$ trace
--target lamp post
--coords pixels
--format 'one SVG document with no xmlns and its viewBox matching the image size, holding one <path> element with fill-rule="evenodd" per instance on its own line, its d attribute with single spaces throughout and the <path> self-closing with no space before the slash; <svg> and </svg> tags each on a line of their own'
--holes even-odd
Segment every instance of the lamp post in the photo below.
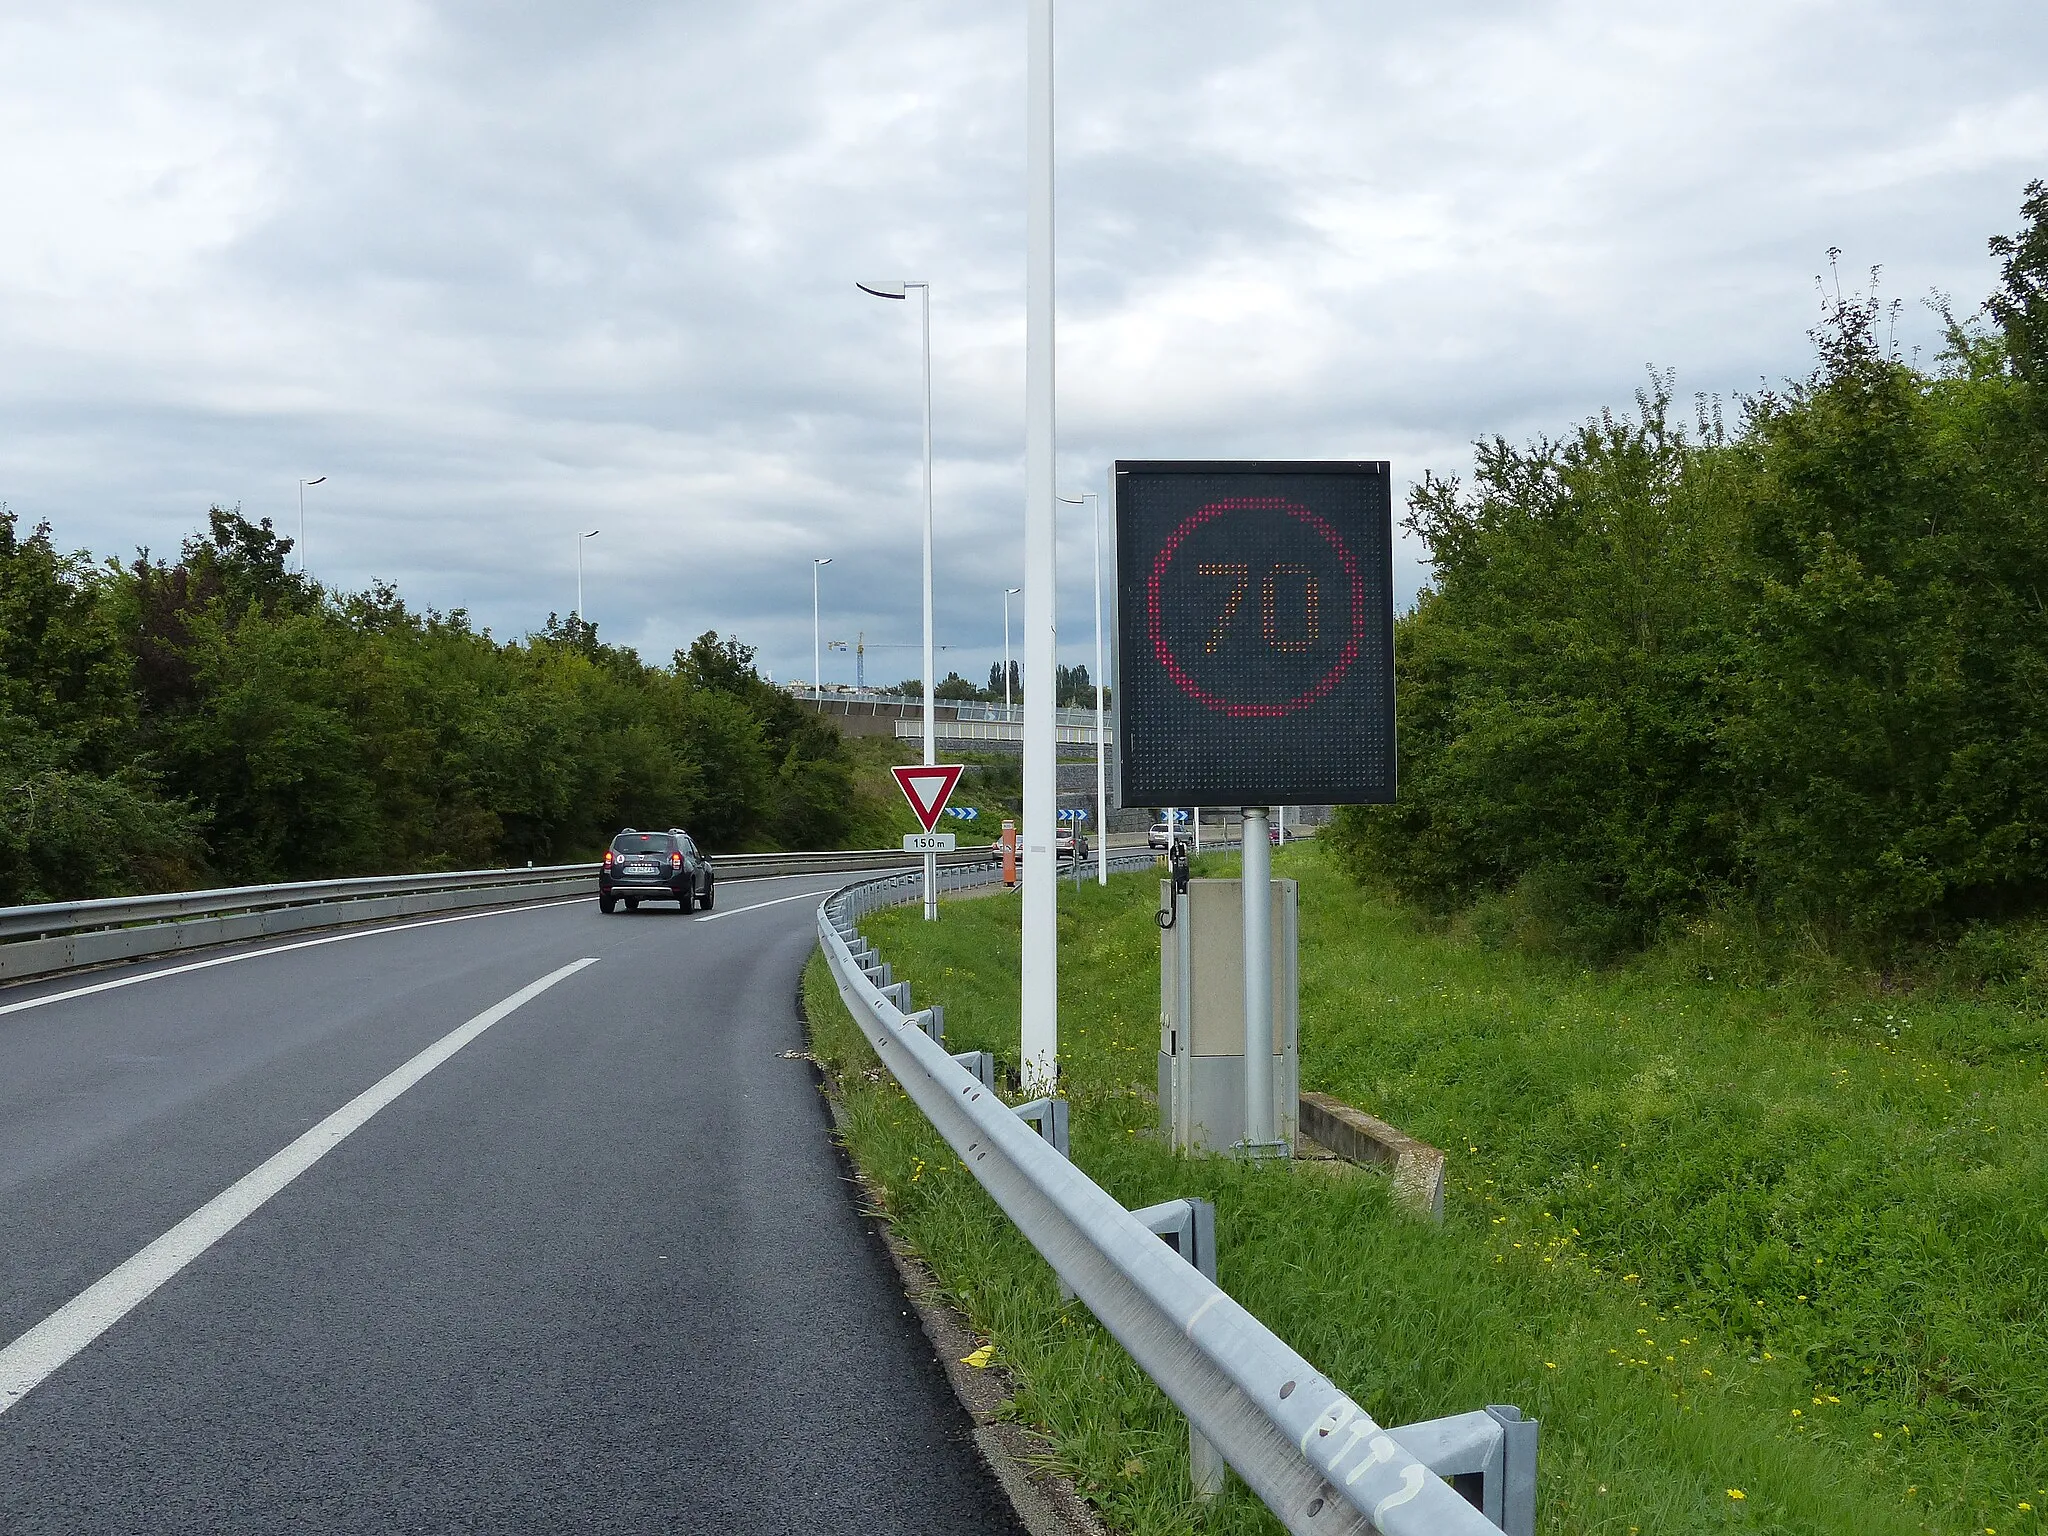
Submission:
<svg viewBox="0 0 2048 1536">
<path fill-rule="evenodd" d="M 1010 721 L 1012 712 L 1011 685 L 1010 612 L 1009 598 L 1022 592 L 1021 588 L 1004 589 L 1004 641 L 1002 678 L 1004 692 L 1005 722 Z"/>
<path fill-rule="evenodd" d="M 923 533 L 923 764 L 935 765 L 935 670 L 933 588 L 933 541 L 931 372 L 929 316 L 929 284 L 925 281 L 898 282 L 856 283 L 862 291 L 884 299 L 903 300 L 911 288 L 920 291 L 923 404 L 923 480 L 924 502 Z M 935 921 L 938 915 L 936 854 L 929 853 L 924 856 L 924 914 L 926 921 Z"/>
<path fill-rule="evenodd" d="M 1096 701 L 1096 756 L 1098 884 L 1107 885 L 1106 746 L 1105 726 L 1106 706 L 1103 641 L 1101 573 L 1101 520 L 1098 494 L 1090 490 L 1077 497 L 1061 496 L 1060 500 L 1069 504 L 1089 504 L 1093 533 L 1094 633 L 1094 677 Z"/>
<path fill-rule="evenodd" d="M 814 703 L 822 704 L 822 672 L 819 618 L 819 572 L 823 565 L 832 563 L 833 557 L 813 558 L 814 635 Z"/>
<path fill-rule="evenodd" d="M 325 483 L 326 475 L 314 478 L 299 480 L 299 512 L 298 525 L 300 564 L 300 575 L 305 575 L 307 567 L 306 560 L 305 491 L 309 486 Z"/>
<path fill-rule="evenodd" d="M 583 541 L 599 535 L 600 529 L 592 529 L 585 532 L 579 532 L 576 541 L 577 567 L 577 595 L 576 616 L 579 626 L 584 620 Z"/>
</svg>

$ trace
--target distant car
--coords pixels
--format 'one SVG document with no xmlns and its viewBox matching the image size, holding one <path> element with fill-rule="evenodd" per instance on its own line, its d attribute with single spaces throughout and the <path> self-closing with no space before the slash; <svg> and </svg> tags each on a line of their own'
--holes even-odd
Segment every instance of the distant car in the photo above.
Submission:
<svg viewBox="0 0 2048 1536">
<path fill-rule="evenodd" d="M 1062 824 L 1056 831 L 1055 849 L 1056 859 L 1071 859 L 1077 857 L 1085 860 L 1089 855 L 1089 846 L 1085 833 L 1077 830 L 1072 823 Z"/>
<path fill-rule="evenodd" d="M 1148 831 L 1148 848 L 1159 850 L 1167 849 L 1173 841 L 1185 842 L 1189 840 L 1189 833 L 1184 828 L 1176 835 L 1168 822 L 1162 820 L 1152 824 Z"/>
<path fill-rule="evenodd" d="M 599 876 L 599 903 L 602 913 L 611 914 L 622 900 L 630 913 L 644 900 L 678 901 L 681 912 L 713 908 L 716 872 L 684 830 L 644 831 L 628 828 L 619 833 L 605 853 Z"/>
</svg>

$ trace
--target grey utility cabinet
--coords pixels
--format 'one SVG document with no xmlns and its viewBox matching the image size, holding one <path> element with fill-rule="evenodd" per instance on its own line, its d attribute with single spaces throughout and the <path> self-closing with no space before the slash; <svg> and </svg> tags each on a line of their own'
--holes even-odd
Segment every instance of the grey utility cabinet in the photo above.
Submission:
<svg viewBox="0 0 2048 1536">
<path fill-rule="evenodd" d="M 1176 905 L 1170 879 L 1160 883 L 1161 1028 L 1158 1077 L 1162 1126 L 1178 1151 L 1224 1152 L 1245 1140 L 1243 882 L 1233 879 L 1194 879 Z M 1298 1101 L 1298 884 L 1289 878 L 1271 881 L 1272 984 L 1274 1125 L 1291 1156 L 1296 1146 Z"/>
</svg>

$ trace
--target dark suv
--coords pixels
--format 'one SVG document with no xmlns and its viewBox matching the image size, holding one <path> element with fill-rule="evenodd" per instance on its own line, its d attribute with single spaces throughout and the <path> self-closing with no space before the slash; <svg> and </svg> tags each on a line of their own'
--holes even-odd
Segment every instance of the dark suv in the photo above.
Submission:
<svg viewBox="0 0 2048 1536">
<path fill-rule="evenodd" d="M 611 914 L 622 899 L 628 911 L 636 910 L 642 900 L 675 900 L 685 914 L 695 908 L 708 910 L 713 906 L 715 872 L 686 832 L 678 828 L 662 832 L 645 832 L 628 828 L 617 835 L 604 856 L 599 875 L 599 903 L 602 913 Z"/>
</svg>

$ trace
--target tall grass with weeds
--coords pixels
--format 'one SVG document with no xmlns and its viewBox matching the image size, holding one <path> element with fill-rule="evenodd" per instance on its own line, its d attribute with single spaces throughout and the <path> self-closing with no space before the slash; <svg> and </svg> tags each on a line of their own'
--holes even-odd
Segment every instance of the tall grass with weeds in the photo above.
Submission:
<svg viewBox="0 0 2048 1536">
<path fill-rule="evenodd" d="M 1178 1157 L 1156 1136 L 1157 944 L 1151 876 L 1061 889 L 1061 1057 L 1077 1163 L 1128 1207 L 1191 1194 L 1216 1201 L 1223 1287 L 1389 1425 L 1507 1401 L 1542 1419 L 1541 1528 L 1547 1531 L 2008 1532 L 2032 1530 L 2048 1500 L 2048 1152 L 2039 1019 L 2018 1000 L 1959 985 L 1900 992 L 1847 972 L 1751 977 L 1737 936 L 1703 930 L 1616 971 L 1593 973 L 1495 945 L 1358 888 L 1309 847 L 1280 854 L 1279 871 L 1302 880 L 1303 1082 L 1381 1115 L 1452 1154 L 1446 1224 L 1438 1228 L 1395 1209 L 1375 1174 Z M 883 1073 L 816 960 L 805 977 L 815 1050 L 845 1094 L 848 1144 L 901 1235 L 922 1253 L 1021 1386 L 1013 1408 L 1118 1531 L 1267 1531 L 1278 1527 L 1238 1486 L 1208 1511 L 1188 1503 L 1184 1422 L 1078 1304 L 1061 1305 L 1053 1277 Z M 949 1044 L 1018 1061 L 1016 901 L 948 901 L 934 926 L 910 909 L 874 915 L 865 929 L 923 1000 L 946 1004 Z"/>
</svg>

